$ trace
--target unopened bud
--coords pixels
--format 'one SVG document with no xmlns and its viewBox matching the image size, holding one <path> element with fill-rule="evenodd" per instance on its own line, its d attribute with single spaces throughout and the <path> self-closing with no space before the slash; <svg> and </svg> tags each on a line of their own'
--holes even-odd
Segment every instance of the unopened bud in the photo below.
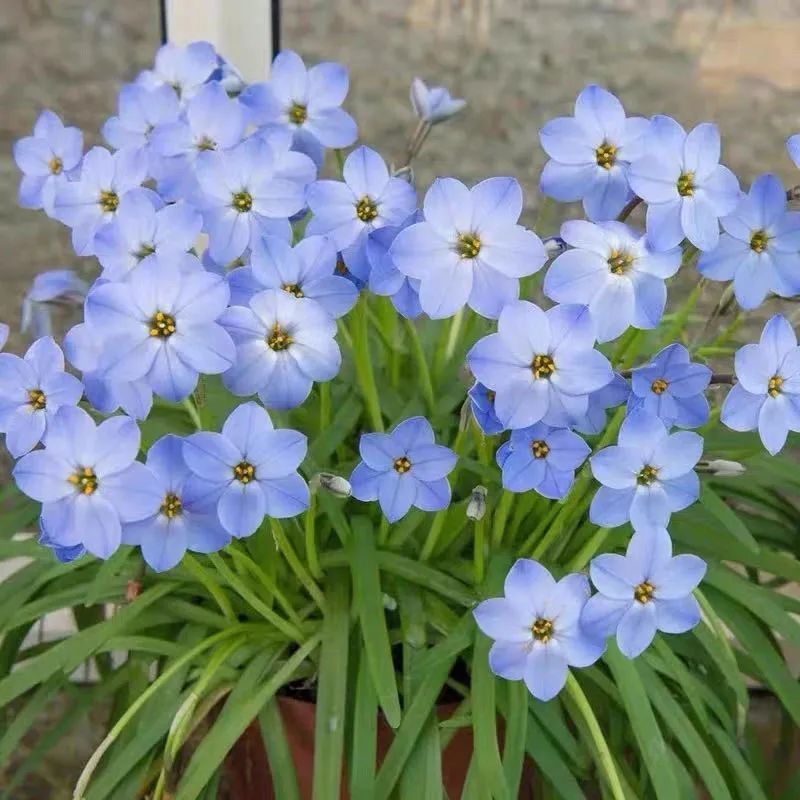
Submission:
<svg viewBox="0 0 800 800">
<path fill-rule="evenodd" d="M 483 485 L 478 485 L 472 490 L 466 511 L 466 515 L 470 520 L 478 521 L 482 519 L 486 512 L 486 502 L 487 490 Z"/>
<path fill-rule="evenodd" d="M 565 252 L 567 248 L 567 244 L 561 237 L 555 236 L 545 237 L 542 241 L 548 257 L 553 257 Z"/>
<path fill-rule="evenodd" d="M 412 186 L 415 186 L 415 177 L 413 169 L 410 165 L 405 165 L 393 171 L 393 177 L 395 177 L 405 181 Z"/>
<path fill-rule="evenodd" d="M 739 462 L 722 459 L 716 459 L 707 463 L 707 471 L 712 474 L 719 477 L 736 477 L 746 472 L 746 467 Z"/>
<path fill-rule="evenodd" d="M 412 82 L 410 92 L 411 105 L 419 119 L 428 124 L 433 125 L 444 121 L 459 113 L 466 105 L 466 101 L 459 98 L 453 98 L 445 87 L 428 87 L 420 78 L 415 78 Z"/>
<path fill-rule="evenodd" d="M 345 498 L 351 496 L 351 484 L 343 477 L 331 473 L 321 472 L 313 476 L 308 483 L 312 493 L 321 488 L 338 497 Z"/>
</svg>

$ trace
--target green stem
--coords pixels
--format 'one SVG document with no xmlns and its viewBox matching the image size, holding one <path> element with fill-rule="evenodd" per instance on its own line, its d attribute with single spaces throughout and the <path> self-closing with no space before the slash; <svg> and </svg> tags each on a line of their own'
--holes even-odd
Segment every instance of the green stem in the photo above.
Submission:
<svg viewBox="0 0 800 800">
<path fill-rule="evenodd" d="M 325 605 L 324 595 L 313 578 L 300 561 L 279 521 L 273 518 L 269 519 L 272 532 L 278 546 L 290 567 L 320 609 L 324 611 Z"/>
<path fill-rule="evenodd" d="M 322 382 L 318 384 L 319 390 L 319 415 L 319 429 L 321 433 L 325 431 L 330 427 L 331 419 L 331 403 L 330 386 L 329 382 Z"/>
<path fill-rule="evenodd" d="M 597 528 L 566 567 L 568 572 L 581 571 L 602 546 L 610 532 L 608 528 Z"/>
<path fill-rule="evenodd" d="M 485 571 L 485 519 L 482 518 L 475 521 L 474 526 L 474 552 L 473 556 L 474 564 L 474 582 L 476 586 L 482 585 L 484 579 Z"/>
<path fill-rule="evenodd" d="M 233 610 L 231 603 L 223 590 L 217 583 L 211 575 L 200 563 L 193 555 L 187 552 L 184 556 L 183 561 L 183 565 L 191 575 L 197 579 L 214 599 L 225 617 L 230 622 L 235 622 L 237 618 Z"/>
<path fill-rule="evenodd" d="M 198 410 L 193 397 L 189 394 L 182 402 L 182 404 L 187 413 L 197 430 L 203 430 L 203 424 Z"/>
<path fill-rule="evenodd" d="M 617 769 L 605 738 L 590 704 L 574 675 L 570 673 L 567 679 L 566 689 L 584 719 L 595 746 L 601 767 L 605 774 L 612 797 L 616 800 L 626 800 L 626 798 Z"/>
<path fill-rule="evenodd" d="M 427 561 L 434 552 L 443 528 L 446 516 L 446 511 L 440 511 L 436 513 L 427 538 L 420 555 L 420 560 Z"/>
<path fill-rule="evenodd" d="M 304 520 L 304 538 L 306 554 L 310 573 L 314 578 L 318 580 L 322 577 L 322 573 L 319 564 L 316 539 L 316 508 L 317 502 L 315 493 L 311 493 L 309 508 L 306 510 Z"/>
<path fill-rule="evenodd" d="M 354 321 L 353 339 L 354 355 L 354 364 L 357 378 L 363 397 L 370 422 L 374 430 L 379 432 L 384 430 L 379 395 L 372 366 L 372 361 L 369 348 L 369 334 L 367 320 L 367 306 L 368 298 L 367 294 L 362 294 L 353 311 Z"/>
<path fill-rule="evenodd" d="M 510 510 L 515 498 L 513 493 L 508 491 L 503 491 L 500 501 L 493 515 L 492 539 L 492 548 L 499 548 L 502 542 Z"/>
<path fill-rule="evenodd" d="M 427 412 L 432 415 L 435 408 L 434 392 L 430 372 L 424 350 L 415 325 L 413 321 L 405 318 L 404 322 L 410 339 L 412 352 L 416 365 Z"/>
</svg>

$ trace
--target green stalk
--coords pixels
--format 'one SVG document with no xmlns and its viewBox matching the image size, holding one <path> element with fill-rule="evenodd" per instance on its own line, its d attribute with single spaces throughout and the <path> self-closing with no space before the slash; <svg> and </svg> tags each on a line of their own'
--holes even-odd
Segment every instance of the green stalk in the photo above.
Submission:
<svg viewBox="0 0 800 800">
<path fill-rule="evenodd" d="M 616 800 L 626 800 L 626 798 L 617 769 L 605 738 L 589 702 L 574 675 L 570 673 L 567 679 L 566 689 L 584 719 L 595 746 L 601 767 L 605 774 L 612 797 Z"/>
<path fill-rule="evenodd" d="M 269 522 L 274 537 L 278 546 L 290 567 L 320 609 L 324 611 L 325 605 L 324 595 L 311 575 L 301 563 L 282 526 L 278 520 L 270 518 Z"/>
<path fill-rule="evenodd" d="M 485 572 L 485 520 L 482 518 L 475 521 L 474 526 L 474 551 L 473 555 L 474 571 L 474 582 L 477 587 L 483 583 Z"/>
<path fill-rule="evenodd" d="M 405 325 L 410 340 L 412 352 L 418 372 L 421 388 L 426 409 L 429 415 L 433 415 L 435 408 L 434 392 L 430 372 L 424 350 L 415 325 L 412 320 L 404 319 Z"/>
<path fill-rule="evenodd" d="M 203 426 L 201 418 L 193 397 L 189 394 L 182 402 L 182 404 L 187 413 L 197 430 L 202 430 Z"/>
<path fill-rule="evenodd" d="M 310 497 L 309 508 L 306 510 L 304 518 L 304 540 L 307 559 L 310 573 L 314 578 L 318 580 L 323 576 L 319 564 L 316 540 L 316 493 L 312 492 Z"/>
<path fill-rule="evenodd" d="M 322 382 L 318 384 L 319 390 L 319 428 L 320 432 L 324 432 L 329 428 L 331 421 L 331 407 L 330 382 Z"/>
<path fill-rule="evenodd" d="M 352 334 L 354 353 L 354 364 L 358 383 L 364 400 L 370 423 L 375 431 L 379 432 L 384 430 L 380 401 L 372 365 L 369 347 L 369 334 L 367 320 L 367 309 L 368 297 L 364 293 L 359 299 L 353 311 L 354 321 L 354 329 Z"/>
<path fill-rule="evenodd" d="M 446 517 L 446 510 L 437 512 L 436 513 L 427 538 L 420 555 L 420 560 L 427 561 L 433 554 L 443 528 Z"/>
<path fill-rule="evenodd" d="M 493 515 L 493 520 L 492 535 L 491 539 L 493 548 L 499 548 L 502 542 L 509 513 L 515 498 L 513 493 L 504 490 L 499 503 Z"/>
<path fill-rule="evenodd" d="M 214 599 L 225 617 L 230 622 L 235 622 L 237 618 L 233 610 L 231 603 L 223 590 L 210 574 L 193 555 L 187 552 L 184 557 L 182 564 L 196 580 L 203 585 L 203 586 Z"/>
</svg>

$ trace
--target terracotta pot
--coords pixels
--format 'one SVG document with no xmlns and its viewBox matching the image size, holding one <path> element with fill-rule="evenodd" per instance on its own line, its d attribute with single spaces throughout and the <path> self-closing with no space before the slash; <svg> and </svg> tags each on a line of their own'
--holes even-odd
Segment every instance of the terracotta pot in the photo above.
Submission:
<svg viewBox="0 0 800 800">
<path fill-rule="evenodd" d="M 275 797 L 268 761 L 257 723 L 253 723 L 245 732 L 231 751 L 225 763 L 225 781 L 229 800 L 282 800 Z M 312 793 L 315 716 L 316 708 L 313 703 L 280 696 L 278 700 L 302 800 L 311 800 Z M 473 750 L 473 740 L 471 728 L 458 728 L 443 753 L 442 762 L 443 780 L 448 799 L 455 800 L 460 798 Z M 378 766 L 382 762 L 393 738 L 393 730 L 380 718 L 377 730 L 377 748 Z M 520 797 L 531 797 L 532 765 L 526 761 Z M 457 703 L 437 706 L 438 719 L 448 719 L 457 708 Z M 345 778 L 343 773 L 341 795 L 343 800 L 348 799 Z M 500 733 L 501 745 L 503 732 L 501 725 Z"/>
</svg>

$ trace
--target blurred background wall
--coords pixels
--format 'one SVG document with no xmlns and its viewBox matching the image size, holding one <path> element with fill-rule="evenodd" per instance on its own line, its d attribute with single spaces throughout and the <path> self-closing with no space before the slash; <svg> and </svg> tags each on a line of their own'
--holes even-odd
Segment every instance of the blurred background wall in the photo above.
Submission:
<svg viewBox="0 0 800 800">
<path fill-rule="evenodd" d="M 408 84 L 415 75 L 446 86 L 469 101 L 467 112 L 432 135 L 416 168 L 422 188 L 437 174 L 453 174 L 472 181 L 494 174 L 514 174 L 524 183 L 531 208 L 535 203 L 536 180 L 543 160 L 535 133 L 547 118 L 569 112 L 575 95 L 588 81 L 600 82 L 618 93 L 629 111 L 644 114 L 667 112 L 689 126 L 703 120 L 717 120 L 723 132 L 723 158 L 747 184 L 757 173 L 772 169 L 787 181 L 800 179 L 782 148 L 786 136 L 800 129 L 800 70 L 796 68 L 800 26 L 800 0 L 282 0 L 282 45 L 298 50 L 307 60 L 337 59 L 351 67 L 352 87 L 347 104 L 359 122 L 363 141 L 391 157 L 400 154 L 413 121 L 408 104 Z M 0 0 L 0 249 L 3 279 L 0 318 L 16 324 L 20 299 L 33 274 L 43 269 L 77 264 L 64 229 L 38 213 L 16 208 L 17 171 L 10 154 L 13 141 L 29 132 L 41 107 L 49 107 L 86 132 L 87 143 L 97 143 L 100 123 L 114 111 L 116 89 L 151 62 L 160 38 L 158 0 Z"/>
</svg>

